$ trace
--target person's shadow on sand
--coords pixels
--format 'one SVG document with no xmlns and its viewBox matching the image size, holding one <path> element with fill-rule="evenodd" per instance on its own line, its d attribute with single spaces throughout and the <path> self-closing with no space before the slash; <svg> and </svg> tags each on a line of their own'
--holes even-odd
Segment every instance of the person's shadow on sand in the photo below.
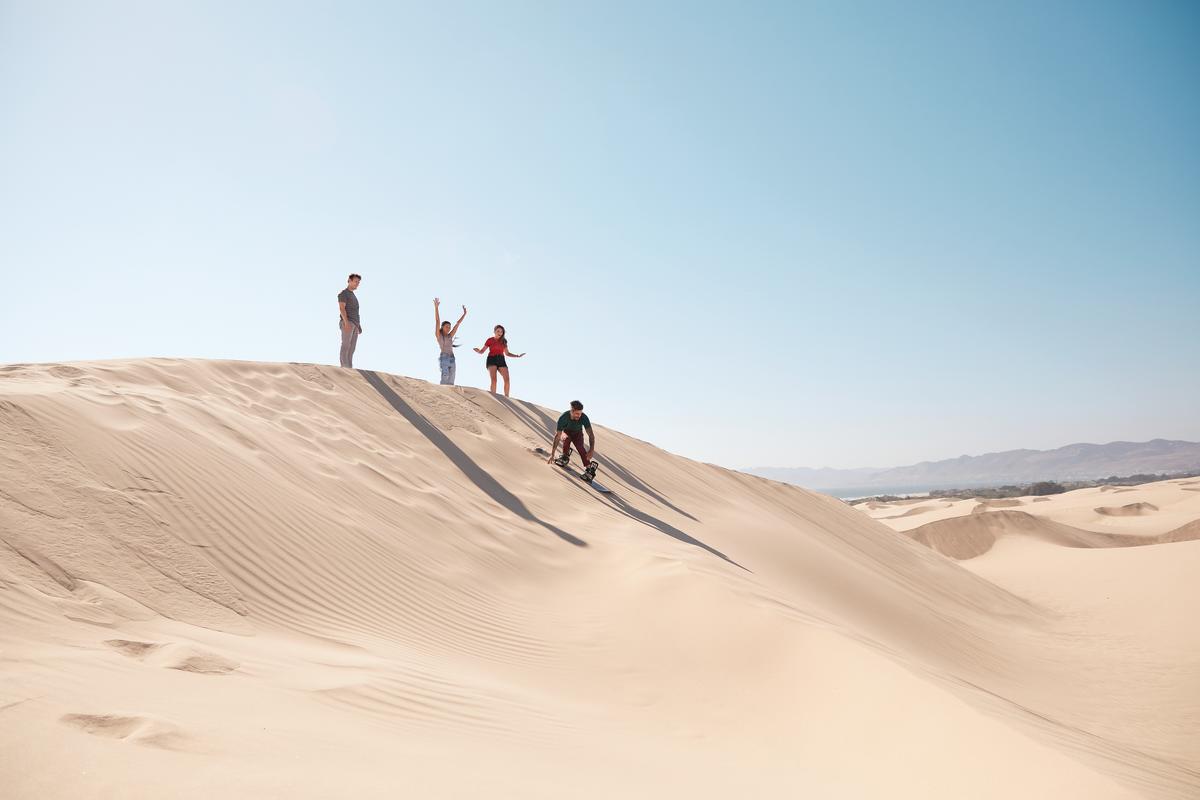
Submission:
<svg viewBox="0 0 1200 800">
<path fill-rule="evenodd" d="M 640 523 L 656 530 L 679 541 L 699 548 L 747 572 L 751 571 L 716 548 L 712 547 L 670 524 L 650 514 L 641 511 L 620 498 L 610 493 L 606 495 L 600 495 L 600 499 L 610 504 L 619 512 Z"/>
<path fill-rule="evenodd" d="M 493 396 L 494 400 L 507 408 L 523 423 L 548 444 L 553 440 L 556 421 L 544 413 L 535 404 L 500 396 Z M 700 522 L 697 518 L 672 503 L 664 496 L 625 468 L 608 453 L 604 453 L 600 458 L 605 471 L 612 474 L 633 489 L 651 498 L 660 504 L 693 521 Z"/>
<path fill-rule="evenodd" d="M 426 419 L 402 398 L 374 371 L 357 370 L 379 394 L 447 457 L 461 472 L 494 501 L 517 516 L 547 529 L 565 541 L 577 546 L 587 546 L 586 542 L 555 526 L 540 520 L 520 500 L 477 464 L 444 433 Z"/>
</svg>

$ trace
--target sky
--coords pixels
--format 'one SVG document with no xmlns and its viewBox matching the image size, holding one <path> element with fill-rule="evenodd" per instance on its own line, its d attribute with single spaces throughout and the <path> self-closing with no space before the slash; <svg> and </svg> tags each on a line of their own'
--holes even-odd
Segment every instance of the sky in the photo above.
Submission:
<svg viewBox="0 0 1200 800">
<path fill-rule="evenodd" d="M 1200 440 L 1200 6 L 1185 2 L 841 3 L 65 2 L 0 0 L 0 272 L 7 301 L 0 316 L 0 363 L 171 356 L 337 364 L 337 294 L 358 271 L 363 329 L 354 365 L 437 381 L 432 298 L 470 311 L 460 331 L 459 383 L 487 387 L 483 358 L 471 352 L 502 322 L 514 352 L 513 395 L 560 409 L 581 398 L 593 420 L 689 457 L 729 466 L 887 466 L 991 451 L 1161 437 Z"/>
</svg>

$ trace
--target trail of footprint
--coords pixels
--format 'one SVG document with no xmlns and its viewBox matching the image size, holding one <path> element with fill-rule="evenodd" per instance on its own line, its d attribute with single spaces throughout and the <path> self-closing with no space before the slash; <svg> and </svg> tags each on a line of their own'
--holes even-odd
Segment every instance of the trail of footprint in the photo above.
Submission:
<svg viewBox="0 0 1200 800">
<path fill-rule="evenodd" d="M 226 674 L 240 668 L 240 663 L 216 653 L 189 645 L 154 643 L 120 639 L 114 639 L 103 642 L 125 656 L 156 666 L 199 674 L 216 675 Z"/>
</svg>

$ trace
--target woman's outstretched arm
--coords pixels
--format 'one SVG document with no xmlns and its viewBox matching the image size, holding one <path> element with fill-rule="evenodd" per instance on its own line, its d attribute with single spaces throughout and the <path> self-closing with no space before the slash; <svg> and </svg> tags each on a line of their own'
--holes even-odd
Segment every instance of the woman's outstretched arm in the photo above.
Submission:
<svg viewBox="0 0 1200 800">
<path fill-rule="evenodd" d="M 460 325 L 465 318 L 467 314 L 467 309 L 465 305 L 462 308 L 462 314 L 451 330 L 450 335 L 452 338 L 456 335 Z"/>
</svg>

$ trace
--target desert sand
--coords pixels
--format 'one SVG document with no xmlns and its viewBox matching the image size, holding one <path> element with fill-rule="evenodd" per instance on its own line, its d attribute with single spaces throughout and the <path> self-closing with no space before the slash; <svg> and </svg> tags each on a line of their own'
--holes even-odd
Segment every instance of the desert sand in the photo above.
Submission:
<svg viewBox="0 0 1200 800">
<path fill-rule="evenodd" d="M 559 410 L 396 376 L 310 365 L 158 359 L 0 367 L 0 791 L 5 798 L 665 798 L 1184 798 L 1200 796 L 1200 581 L 1200 541 L 1163 539 L 1200 517 L 1200 481 L 994 507 L 930 501 L 858 510 L 830 497 L 681 458 L 608 428 L 597 428 L 604 496 L 538 457 Z M 985 526 L 965 532 L 971 551 L 949 556 L 913 538 L 929 522 L 973 525 L 1013 513 L 1033 534 Z M 1113 537 L 1144 537 L 1135 545 L 1109 546 Z"/>
</svg>

